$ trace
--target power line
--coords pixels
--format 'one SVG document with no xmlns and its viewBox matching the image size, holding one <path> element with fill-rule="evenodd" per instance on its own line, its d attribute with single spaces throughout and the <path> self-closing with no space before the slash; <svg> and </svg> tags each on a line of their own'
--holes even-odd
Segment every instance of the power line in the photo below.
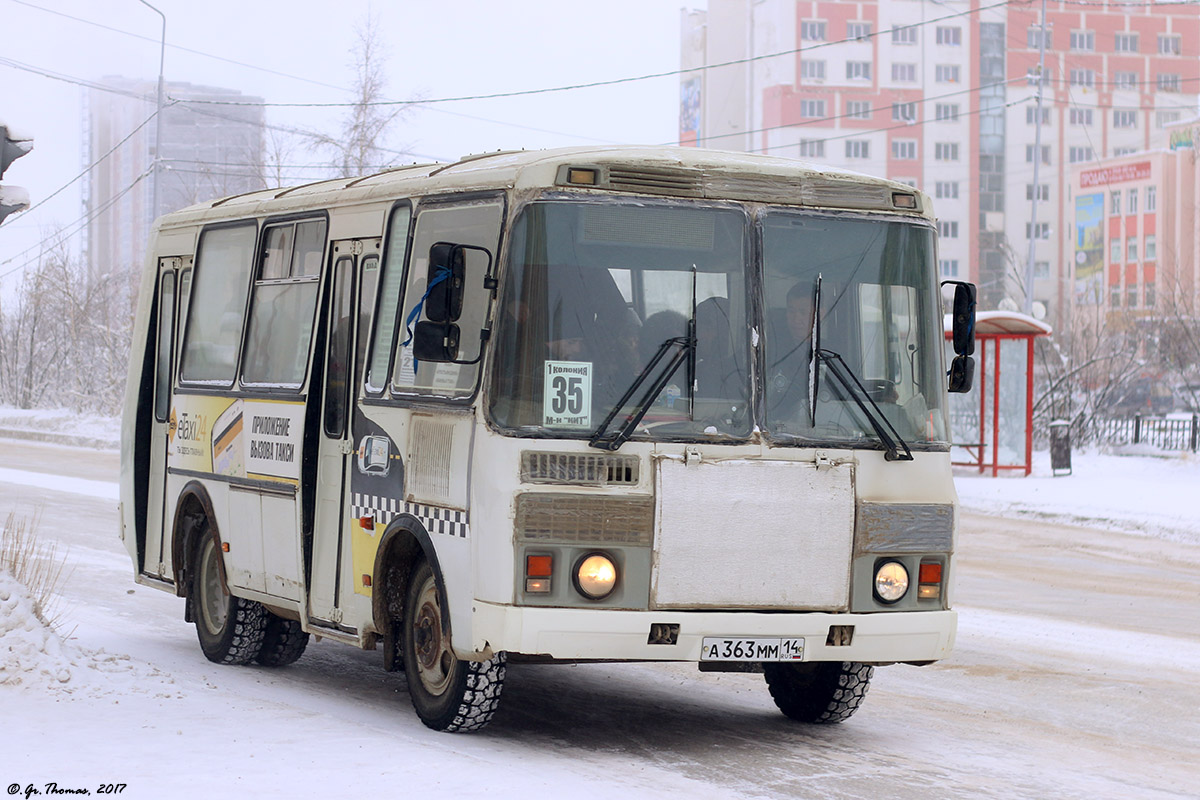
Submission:
<svg viewBox="0 0 1200 800">
<path fill-rule="evenodd" d="M 366 103 L 257 103 L 246 101 L 193 100 L 184 102 L 211 105 L 261 105 L 271 107 L 312 108 L 328 108 L 366 106 L 416 106 L 439 103 L 485 100 L 537 95 L 611 86 L 700 72 L 749 63 L 850 43 L 868 40 L 897 30 L 921 27 L 1010 5 L 1019 0 L 1003 0 L 996 3 L 913 23 L 834 41 L 816 43 L 773 53 L 747 57 L 723 62 L 627 77 L 561 86 L 535 89 L 417 100 L 393 101 L 377 101 Z"/>
</svg>

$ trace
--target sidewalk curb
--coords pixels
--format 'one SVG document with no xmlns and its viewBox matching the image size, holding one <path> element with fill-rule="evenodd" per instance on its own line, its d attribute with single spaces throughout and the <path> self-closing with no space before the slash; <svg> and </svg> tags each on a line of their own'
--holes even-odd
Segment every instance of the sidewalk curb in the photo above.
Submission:
<svg viewBox="0 0 1200 800">
<path fill-rule="evenodd" d="M 80 436 L 75 434 L 56 432 L 42 431 L 20 428 L 0 427 L 0 438 L 34 441 L 66 446 L 80 447 L 99 450 L 108 450 L 115 451 L 119 450 L 119 442 L 114 440 L 94 437 Z"/>
</svg>

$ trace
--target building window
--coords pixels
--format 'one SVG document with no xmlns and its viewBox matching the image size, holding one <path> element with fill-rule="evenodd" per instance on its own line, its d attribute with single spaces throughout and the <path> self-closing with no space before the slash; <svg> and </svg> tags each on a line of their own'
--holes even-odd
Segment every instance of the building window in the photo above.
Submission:
<svg viewBox="0 0 1200 800">
<path fill-rule="evenodd" d="M 1163 91 L 1180 92 L 1181 78 L 1180 74 L 1158 73 L 1156 83 L 1158 90 Z"/>
<path fill-rule="evenodd" d="M 806 118 L 825 118 L 825 100 L 800 100 L 800 116 Z"/>
<path fill-rule="evenodd" d="M 1127 263 L 1136 263 L 1138 260 L 1138 241 L 1136 237 L 1131 237 L 1126 240 L 1126 259 Z"/>
<path fill-rule="evenodd" d="M 1038 184 L 1037 201 L 1049 201 L 1049 184 Z M 1034 184 L 1026 184 L 1026 199 L 1032 201 L 1034 198 Z"/>
<path fill-rule="evenodd" d="M 1137 112 L 1132 110 L 1118 109 L 1113 109 L 1113 128 L 1137 128 Z"/>
<path fill-rule="evenodd" d="M 801 140 L 799 143 L 799 156 L 810 158 L 823 158 L 825 154 L 825 141 L 819 140 Z"/>
<path fill-rule="evenodd" d="M 909 186 L 913 188 L 917 188 L 918 182 L 916 178 L 906 177 L 893 177 L 891 179 L 899 183 L 902 183 Z"/>
<path fill-rule="evenodd" d="M 1134 147 L 1117 147 L 1113 149 L 1113 156 L 1118 157 L 1128 155 L 1139 151 Z"/>
<path fill-rule="evenodd" d="M 897 139 L 892 141 L 891 146 L 892 156 L 894 159 L 913 160 L 917 159 L 917 141 L 908 139 Z"/>
<path fill-rule="evenodd" d="M 961 71 L 959 65 L 939 65 L 935 65 L 935 81 L 941 83 L 956 83 L 960 82 Z"/>
<path fill-rule="evenodd" d="M 1093 152 L 1091 147 L 1077 146 L 1071 146 L 1068 151 L 1069 159 L 1069 163 L 1078 163 L 1093 160 Z"/>
<path fill-rule="evenodd" d="M 943 220 L 938 222 L 938 229 L 940 237 L 951 239 L 958 238 L 958 221 L 947 221 Z"/>
<path fill-rule="evenodd" d="M 820 80 L 824 80 L 825 76 L 825 62 L 821 60 L 803 60 L 801 63 L 801 77 L 805 79 Z"/>
<path fill-rule="evenodd" d="M 1145 210 L 1147 213 L 1156 211 L 1156 186 L 1147 186 L 1145 192 Z"/>
<path fill-rule="evenodd" d="M 1138 53 L 1138 37 L 1137 33 L 1121 32 L 1114 35 L 1114 51 L 1120 53 Z"/>
<path fill-rule="evenodd" d="M 1089 126 L 1093 124 L 1093 109 L 1087 109 L 1071 108 L 1069 112 L 1069 121 L 1071 125 L 1076 125 Z"/>
<path fill-rule="evenodd" d="M 847 80 L 863 79 L 868 80 L 871 78 L 871 62 L 855 61 L 848 61 L 846 64 L 846 76 Z"/>
<path fill-rule="evenodd" d="M 959 161 L 959 143 L 954 143 L 935 143 L 935 160 L 940 161 Z"/>
<path fill-rule="evenodd" d="M 1050 145 L 1041 145 L 1041 163 L 1048 165 L 1051 163 L 1050 156 Z M 1035 150 L 1033 145 L 1026 145 L 1026 163 L 1033 163 Z"/>
<path fill-rule="evenodd" d="M 914 101 L 907 103 L 892 103 L 892 121 L 915 122 L 917 118 L 917 105 Z"/>
<path fill-rule="evenodd" d="M 960 108 L 958 104 L 944 104 L 940 103 L 935 105 L 935 116 L 938 121 L 957 121 L 959 117 L 959 112 Z"/>
<path fill-rule="evenodd" d="M 1131 284 L 1127 286 L 1127 308 L 1135 308 L 1138 304 L 1138 289 L 1136 284 Z"/>
<path fill-rule="evenodd" d="M 1047 50 L 1053 49 L 1052 38 L 1052 27 L 1043 28 L 1039 26 L 1032 26 L 1028 28 L 1027 37 L 1027 46 L 1032 49 L 1037 49 L 1041 47 L 1044 39 L 1044 45 Z"/>
<path fill-rule="evenodd" d="M 1087 69 L 1071 69 L 1069 75 L 1069 82 L 1071 86 L 1078 86 L 1082 87 L 1093 88 L 1095 84 L 1095 74 L 1093 70 Z"/>
<path fill-rule="evenodd" d="M 941 199 L 959 199 L 959 183 L 955 181 L 937 181 L 935 184 L 935 197 Z"/>
<path fill-rule="evenodd" d="M 893 81 L 900 82 L 916 82 L 916 64 L 912 63 L 893 63 L 891 72 Z"/>
<path fill-rule="evenodd" d="M 1110 242 L 1110 263 L 1115 264 L 1121 263 L 1122 259 L 1121 239 L 1114 238 Z"/>
<path fill-rule="evenodd" d="M 1050 276 L 1049 261 L 1034 261 L 1034 279 L 1048 279 Z"/>
<path fill-rule="evenodd" d="M 1031 223 L 1026 223 L 1026 239 L 1029 239 L 1031 230 L 1033 230 L 1037 239 L 1042 240 L 1049 240 L 1050 226 L 1048 222 L 1038 222 L 1031 228 Z"/>
<path fill-rule="evenodd" d="M 1144 303 L 1145 307 L 1153 309 L 1156 304 L 1156 299 L 1155 286 L 1154 282 L 1146 282 L 1144 285 Z"/>
<path fill-rule="evenodd" d="M 804 41 L 826 41 L 826 23 L 823 21 L 817 21 L 807 20 L 801 22 L 801 39 Z"/>
<path fill-rule="evenodd" d="M 845 158 L 865 159 L 870 157 L 869 153 L 869 149 L 870 142 L 866 140 L 847 140 L 845 143 Z"/>
<path fill-rule="evenodd" d="M 1177 34 L 1158 34 L 1158 52 L 1162 55 L 1172 55 L 1176 56 L 1181 55 L 1181 36 Z"/>
<path fill-rule="evenodd" d="M 1072 31 L 1070 34 L 1070 50 L 1078 52 L 1090 52 L 1094 51 L 1094 31 Z"/>
<path fill-rule="evenodd" d="M 1156 123 L 1156 127 L 1160 129 L 1168 125 L 1178 121 L 1181 117 L 1181 112 L 1177 111 L 1157 111 L 1155 117 Z"/>
<path fill-rule="evenodd" d="M 1121 212 L 1121 192 L 1118 190 L 1110 192 L 1110 205 L 1109 212 L 1110 216 L 1120 216 Z"/>
<path fill-rule="evenodd" d="M 863 21 L 847 22 L 847 39 L 865 40 L 869 38 L 871 34 L 871 23 Z"/>
<path fill-rule="evenodd" d="M 1035 124 L 1038 116 L 1036 105 L 1026 106 L 1027 124 Z M 1051 118 L 1051 109 L 1043 105 L 1041 116 L 1041 121 L 1044 126 L 1050 124 Z"/>
<path fill-rule="evenodd" d="M 1115 284 L 1110 287 L 1110 304 L 1112 308 L 1120 308 L 1121 290 L 1120 286 Z"/>
<path fill-rule="evenodd" d="M 942 26 L 936 27 L 936 44 L 941 45 L 961 46 L 962 41 L 962 31 L 960 27 Z"/>
<path fill-rule="evenodd" d="M 1136 72 L 1118 71 L 1114 73 L 1113 85 L 1115 89 L 1134 90 L 1138 88 L 1140 83 L 1139 76 Z"/>
<path fill-rule="evenodd" d="M 1148 234 L 1145 236 L 1144 251 L 1144 260 L 1148 262 L 1155 261 L 1157 257 L 1156 244 L 1156 234 Z"/>
<path fill-rule="evenodd" d="M 870 102 L 860 101 L 846 101 L 846 117 L 854 119 L 870 120 L 872 116 L 872 107 Z"/>
<path fill-rule="evenodd" d="M 1136 188 L 1132 188 L 1127 191 L 1127 204 L 1126 215 L 1137 215 L 1138 203 L 1138 191 Z"/>
<path fill-rule="evenodd" d="M 918 29 L 915 27 L 897 27 L 892 29 L 892 44 L 916 45 L 918 41 Z"/>
<path fill-rule="evenodd" d="M 959 261 L 956 259 L 942 259 L 938 261 L 942 278 L 956 278 L 959 274 Z"/>
</svg>

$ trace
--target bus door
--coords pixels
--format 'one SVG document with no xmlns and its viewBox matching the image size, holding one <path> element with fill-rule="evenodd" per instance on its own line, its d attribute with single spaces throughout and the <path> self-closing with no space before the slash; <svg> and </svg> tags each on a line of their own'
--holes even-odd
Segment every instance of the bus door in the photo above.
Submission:
<svg viewBox="0 0 1200 800">
<path fill-rule="evenodd" d="M 147 510 L 143 573 L 156 577 L 171 576 L 170 567 L 164 565 L 164 539 L 171 520 L 164 520 L 167 457 L 173 441 L 176 422 L 173 405 L 173 386 L 176 364 L 178 320 L 182 319 L 181 297 L 185 296 L 190 279 L 192 258 L 160 258 L 157 299 L 157 328 L 155 335 L 153 407 L 151 421 L 149 480 L 147 484 Z"/>
<path fill-rule="evenodd" d="M 320 402 L 320 427 L 310 579 L 309 614 L 311 618 L 336 625 L 342 621 L 344 600 L 353 594 L 348 567 L 351 552 L 350 501 L 348 494 L 349 464 L 354 455 L 351 421 L 356 395 L 354 388 L 361 384 L 362 350 L 355 340 L 368 336 L 366 326 L 358 313 L 358 308 L 369 308 L 373 302 L 378 265 L 379 239 L 336 241 L 333 246 L 333 264 L 326 321 L 326 347 L 324 356 L 323 385 L 312 389 L 309 402 Z"/>
</svg>

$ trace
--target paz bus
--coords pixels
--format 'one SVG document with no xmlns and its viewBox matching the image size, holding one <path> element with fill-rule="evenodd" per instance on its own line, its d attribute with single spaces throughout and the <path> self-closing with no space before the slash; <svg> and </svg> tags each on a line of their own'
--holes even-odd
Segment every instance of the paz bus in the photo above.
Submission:
<svg viewBox="0 0 1200 800">
<path fill-rule="evenodd" d="M 300 658 L 311 635 L 382 652 L 384 669 L 404 671 L 412 703 L 423 724 L 440 731 L 473 731 L 492 719 L 509 662 L 664 661 L 696 663 L 701 671 L 759 671 L 781 712 L 802 722 L 841 722 L 858 709 L 876 665 L 932 663 L 950 653 L 957 623 L 950 599 L 956 519 L 946 393 L 970 388 L 974 286 L 954 286 L 954 356 L 943 353 L 943 289 L 938 283 L 934 218 L 928 197 L 906 185 L 785 159 L 679 148 L 613 148 L 497 153 L 225 198 L 165 215 L 154 224 L 137 310 L 122 433 L 121 532 L 138 582 L 181 596 L 205 657 L 217 663 L 280 667 Z"/>
</svg>

